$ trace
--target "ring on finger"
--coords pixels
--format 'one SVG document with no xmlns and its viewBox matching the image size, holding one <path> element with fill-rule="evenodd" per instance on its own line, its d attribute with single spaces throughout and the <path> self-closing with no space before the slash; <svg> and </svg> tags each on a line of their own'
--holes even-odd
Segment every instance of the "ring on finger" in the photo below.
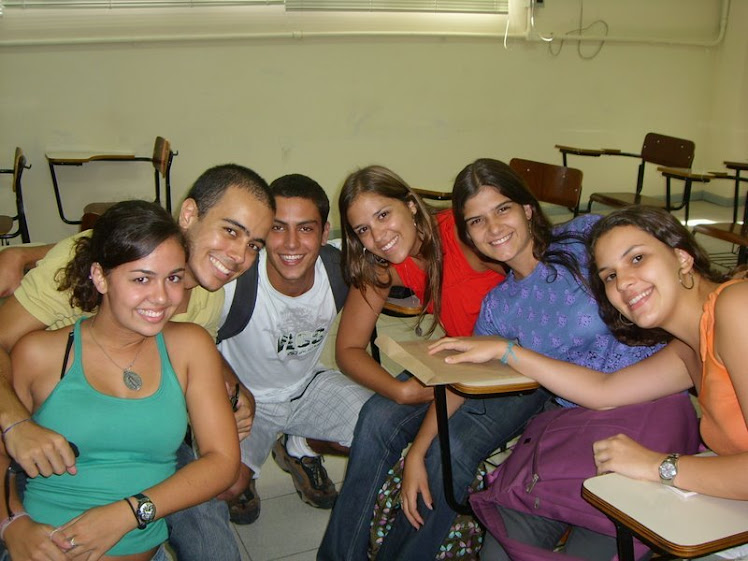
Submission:
<svg viewBox="0 0 748 561">
<path fill-rule="evenodd" d="M 74 536 L 69 539 L 70 546 L 74 548 L 78 546 L 79 545 L 75 540 L 75 536 Z"/>
</svg>

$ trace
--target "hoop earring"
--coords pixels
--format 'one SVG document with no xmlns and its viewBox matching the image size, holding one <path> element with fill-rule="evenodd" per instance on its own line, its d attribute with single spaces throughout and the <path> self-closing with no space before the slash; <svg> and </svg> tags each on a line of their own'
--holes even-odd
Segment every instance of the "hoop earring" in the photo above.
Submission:
<svg viewBox="0 0 748 561">
<path fill-rule="evenodd" d="M 683 279 L 683 275 L 680 269 L 678 271 L 678 278 L 679 282 L 686 290 L 690 290 L 694 288 L 695 282 L 694 276 L 692 271 L 689 271 L 687 275 L 690 279 L 690 285 L 685 284 Z"/>
<path fill-rule="evenodd" d="M 635 324 L 629 320 L 620 312 L 619 313 L 620 322 L 625 326 L 632 326 Z"/>
</svg>

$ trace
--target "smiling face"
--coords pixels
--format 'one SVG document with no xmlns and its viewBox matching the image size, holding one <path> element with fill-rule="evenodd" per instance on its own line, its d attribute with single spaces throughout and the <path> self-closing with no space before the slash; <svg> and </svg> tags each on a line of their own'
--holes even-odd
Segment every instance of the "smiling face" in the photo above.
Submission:
<svg viewBox="0 0 748 561">
<path fill-rule="evenodd" d="M 106 275 L 98 263 L 94 263 L 91 268 L 91 277 L 97 289 L 103 296 L 100 313 L 110 315 L 121 326 L 144 336 L 151 336 L 159 333 L 175 312 L 184 295 L 185 257 L 184 249 L 176 239 L 170 238 L 159 245 L 146 257 L 120 265 L 112 269 Z"/>
<path fill-rule="evenodd" d="M 188 269 L 188 289 L 198 284 L 210 291 L 216 291 L 246 271 L 254 262 L 264 243 L 272 222 L 273 214 L 271 209 L 247 190 L 237 187 L 229 187 L 219 201 L 202 216 L 198 216 L 198 211 L 194 200 L 188 199 L 183 203 L 180 215 L 180 225 L 185 232 L 190 246 Z"/>
<path fill-rule="evenodd" d="M 627 225 L 616 227 L 601 235 L 594 247 L 594 255 L 599 277 L 603 282 L 608 300 L 623 316 L 645 329 L 659 327 L 669 330 L 669 322 L 677 308 L 680 292 L 685 288 L 678 282 L 678 272 L 686 273 L 690 271 L 693 259 L 687 252 L 669 247 L 654 237 L 636 227 Z"/>
<path fill-rule="evenodd" d="M 521 205 L 513 201 L 492 186 L 482 186 L 474 196 L 466 200 L 464 207 L 464 219 L 468 235 L 480 252 L 490 258 L 507 264 L 519 279 L 531 273 L 538 261 L 533 256 L 533 244 L 529 221 L 532 216 L 532 208 L 528 205 Z"/>
<path fill-rule="evenodd" d="M 330 225 L 322 222 L 319 210 L 312 200 L 300 197 L 287 197 L 275 196 L 276 212 L 275 219 L 268 235 L 266 248 L 267 254 L 268 276 L 273 287 L 280 292 L 289 296 L 298 296 L 311 288 L 314 282 L 314 267 L 322 245 L 327 243 Z"/>
<path fill-rule="evenodd" d="M 417 206 L 412 202 L 406 203 L 397 199 L 385 197 L 374 193 L 362 193 L 353 200 L 347 211 L 347 219 L 352 229 L 367 251 L 392 263 L 398 264 L 404 262 L 407 257 L 417 255 L 421 244 L 414 221 Z"/>
</svg>

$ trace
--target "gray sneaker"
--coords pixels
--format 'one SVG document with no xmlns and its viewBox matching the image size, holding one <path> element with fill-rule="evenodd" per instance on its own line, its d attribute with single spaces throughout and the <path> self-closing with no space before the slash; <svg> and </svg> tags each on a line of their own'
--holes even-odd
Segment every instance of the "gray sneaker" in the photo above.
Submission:
<svg viewBox="0 0 748 561">
<path fill-rule="evenodd" d="M 290 474 L 298 494 L 302 501 L 314 507 L 324 509 L 332 509 L 338 494 L 323 465 L 321 456 L 313 457 L 305 456 L 301 458 L 291 457 L 287 452 L 285 445 L 285 436 L 281 436 L 272 447 L 272 455 L 278 466 L 284 471 Z"/>
</svg>

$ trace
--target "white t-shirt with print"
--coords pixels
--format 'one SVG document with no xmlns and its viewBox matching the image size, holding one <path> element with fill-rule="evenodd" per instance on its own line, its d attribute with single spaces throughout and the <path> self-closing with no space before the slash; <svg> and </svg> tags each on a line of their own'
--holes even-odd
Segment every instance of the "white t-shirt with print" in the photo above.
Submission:
<svg viewBox="0 0 748 561">
<path fill-rule="evenodd" d="M 221 342 L 218 347 L 243 384 L 251 390 L 257 401 L 269 403 L 284 402 L 300 394 L 316 372 L 327 369 L 318 363 L 330 329 L 337 314 L 334 299 L 322 260 L 318 257 L 315 266 L 315 280 L 312 289 L 297 297 L 289 297 L 277 291 L 270 283 L 267 273 L 267 255 L 264 249 L 258 257 L 258 291 L 254 310 L 249 323 L 242 333 Z M 220 324 L 225 321 L 234 297 L 236 281 L 226 286 L 226 296 Z"/>
</svg>

